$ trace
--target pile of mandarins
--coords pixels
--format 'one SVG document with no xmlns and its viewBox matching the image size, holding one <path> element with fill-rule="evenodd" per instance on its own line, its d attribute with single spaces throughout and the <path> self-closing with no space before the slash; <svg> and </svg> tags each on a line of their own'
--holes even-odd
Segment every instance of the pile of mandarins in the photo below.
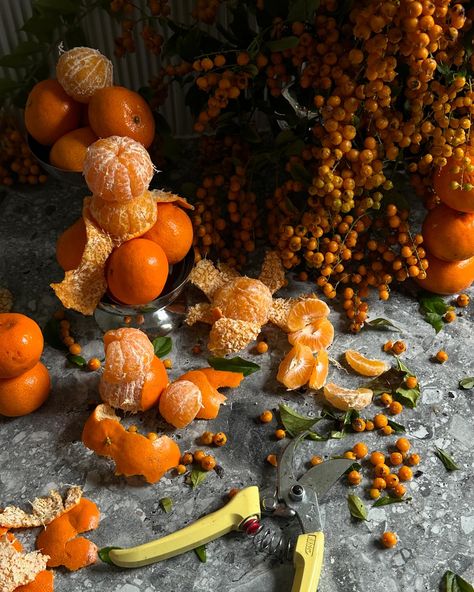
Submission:
<svg viewBox="0 0 474 592">
<path fill-rule="evenodd" d="M 424 221 L 422 230 L 429 263 L 426 279 L 417 281 L 421 286 L 430 291 L 441 294 L 453 294 L 468 288 L 474 280 L 474 149 L 471 145 L 455 150 L 452 156 L 448 158 L 446 165 L 433 175 L 433 185 L 435 192 L 441 203 L 429 211 Z"/>
<path fill-rule="evenodd" d="M 25 108 L 25 125 L 29 134 L 42 145 L 50 147 L 49 160 L 52 165 L 63 170 L 82 172 L 87 147 L 98 139 L 114 135 L 127 136 L 139 142 L 147 149 L 151 144 L 155 133 L 154 118 L 146 101 L 136 92 L 113 84 L 113 69 L 112 62 L 97 50 L 86 47 L 76 47 L 61 54 L 56 65 L 56 79 L 49 79 L 41 81 L 34 86 L 28 97 Z"/>
<path fill-rule="evenodd" d="M 9 417 L 16 417 L 26 415 L 36 410 L 45 402 L 49 395 L 51 387 L 50 377 L 47 368 L 39 361 L 43 351 L 44 342 L 41 330 L 35 321 L 22 314 L 16 313 L 1 313 L 0 318 L 0 414 Z"/>
</svg>

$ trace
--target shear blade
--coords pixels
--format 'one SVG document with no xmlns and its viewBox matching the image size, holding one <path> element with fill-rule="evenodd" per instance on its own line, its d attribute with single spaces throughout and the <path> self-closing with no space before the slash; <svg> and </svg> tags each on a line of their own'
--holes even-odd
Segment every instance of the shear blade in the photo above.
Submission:
<svg viewBox="0 0 474 592">
<path fill-rule="evenodd" d="M 320 500 L 354 462 L 353 460 L 347 459 L 332 459 L 315 466 L 308 470 L 298 481 L 302 485 L 306 488 L 311 487 L 318 497 Z"/>
</svg>

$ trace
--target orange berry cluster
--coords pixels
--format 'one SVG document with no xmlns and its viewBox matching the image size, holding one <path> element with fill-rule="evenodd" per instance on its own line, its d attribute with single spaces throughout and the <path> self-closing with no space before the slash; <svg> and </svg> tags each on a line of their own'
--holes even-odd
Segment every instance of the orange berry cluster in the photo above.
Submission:
<svg viewBox="0 0 474 592">
<path fill-rule="evenodd" d="M 70 332 L 70 322 L 65 317 L 64 309 L 54 312 L 54 318 L 59 321 L 60 329 L 60 336 L 63 343 L 68 348 L 69 354 L 76 356 L 80 355 L 82 351 L 80 344 L 75 341 Z M 92 372 L 100 369 L 102 364 L 101 360 L 95 357 L 92 357 L 87 362 L 87 369 Z"/>
<path fill-rule="evenodd" d="M 0 185 L 11 186 L 18 182 L 24 184 L 34 185 L 46 182 L 47 176 L 41 168 L 31 153 L 22 135 L 16 126 L 14 122 L 7 117 L 3 117 L 0 121 Z"/>
<path fill-rule="evenodd" d="M 216 466 L 216 462 L 215 458 L 211 455 L 207 455 L 203 450 L 199 449 L 193 453 L 187 452 L 183 454 L 180 460 L 180 464 L 176 467 L 176 471 L 179 475 L 184 474 L 188 471 L 187 467 L 190 465 L 195 464 L 205 471 L 209 471 L 213 470 Z"/>
<path fill-rule="evenodd" d="M 192 11 L 192 16 L 195 20 L 200 21 L 206 24 L 210 25 L 214 23 L 220 6 L 221 0 L 196 0 L 195 5 Z"/>
<path fill-rule="evenodd" d="M 411 445 L 407 438 L 402 437 L 397 440 L 393 451 L 389 453 L 388 457 L 383 453 L 379 451 L 374 451 L 370 454 L 369 459 L 374 469 L 374 476 L 368 494 L 370 498 L 375 499 L 379 498 L 383 490 L 386 490 L 396 497 L 402 498 L 406 492 L 405 482 L 410 481 L 413 477 L 412 468 L 420 463 L 420 457 L 418 453 L 409 452 Z M 352 458 L 360 460 L 366 457 L 369 453 L 366 443 L 358 442 L 353 447 L 351 451 L 352 455 L 351 457 L 345 455 L 346 458 Z M 359 485 L 363 479 L 359 470 L 353 470 L 348 473 L 347 478 L 349 484 L 355 486 Z M 396 473 L 393 467 L 399 467 Z"/>
</svg>

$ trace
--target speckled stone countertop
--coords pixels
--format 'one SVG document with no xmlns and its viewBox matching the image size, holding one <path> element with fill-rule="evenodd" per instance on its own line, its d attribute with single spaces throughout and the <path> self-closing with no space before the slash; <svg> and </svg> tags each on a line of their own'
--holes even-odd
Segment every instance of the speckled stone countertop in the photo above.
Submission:
<svg viewBox="0 0 474 592">
<path fill-rule="evenodd" d="M 396 420 L 406 425 L 413 447 L 423 458 L 416 478 L 407 486 L 413 501 L 370 510 L 367 522 L 357 522 L 350 518 L 346 498 L 350 488 L 340 481 L 321 503 L 326 535 L 326 552 L 319 592 L 438 592 L 443 573 L 449 569 L 474 582 L 474 480 L 473 475 L 474 391 L 458 389 L 458 380 L 474 373 L 474 305 L 460 313 L 457 320 L 435 335 L 433 328 L 422 320 L 414 292 L 395 293 L 386 304 L 374 300 L 370 310 L 372 319 L 383 315 L 402 328 L 408 349 L 402 358 L 422 384 L 422 397 L 416 410 L 406 410 Z M 277 472 L 263 460 L 269 453 L 278 452 L 284 444 L 271 437 L 277 424 L 263 425 L 256 420 L 261 410 L 286 402 L 303 413 L 319 412 L 321 397 L 287 392 L 275 380 L 277 366 L 288 345 L 285 335 L 269 325 L 263 329 L 270 345 L 270 353 L 257 357 L 246 351 L 244 356 L 261 364 L 261 370 L 246 379 L 238 390 L 231 392 L 216 421 L 194 421 L 187 429 L 172 431 L 151 411 L 135 423 L 146 430 L 165 431 L 177 439 L 183 451 L 197 447 L 197 438 L 206 429 L 227 432 L 230 443 L 215 452 L 222 471 L 210 474 L 205 482 L 194 490 L 179 477 L 168 474 L 153 487 L 137 479 L 115 478 L 110 461 L 94 455 L 80 443 L 82 427 L 98 398 L 98 373 L 88 373 L 67 364 L 63 353 L 46 346 L 42 357 L 52 376 L 53 390 L 49 400 L 35 414 L 15 419 L 0 418 L 0 505 L 23 504 L 57 486 L 62 492 L 70 484 L 82 484 L 86 496 L 98 503 L 101 511 L 101 526 L 87 536 L 99 545 L 129 546 L 163 536 L 222 506 L 229 488 L 254 484 L 270 489 Z M 101 564 L 72 574 L 58 568 L 55 587 L 58 592 L 100 591 L 109 592 L 289 592 L 293 575 L 292 565 L 255 552 L 250 538 L 236 532 L 208 544 L 206 564 L 201 563 L 193 552 L 148 567 L 127 571 Z M 42 327 L 59 305 L 48 283 L 62 278 L 55 257 L 55 241 L 59 233 L 80 215 L 83 192 L 50 182 L 45 187 L 1 193 L 0 284 L 14 292 L 14 310 L 32 316 Z M 380 347 L 393 333 L 365 331 L 355 337 L 342 331 L 343 321 L 338 310 L 330 313 L 337 332 L 330 354 L 337 360 L 350 347 L 372 357 L 389 359 Z M 206 351 L 196 357 L 190 350 L 199 339 L 206 343 L 206 326 L 184 327 L 172 334 L 173 342 L 171 380 L 187 370 L 206 365 Z M 93 319 L 71 314 L 72 332 L 83 346 L 84 357 L 103 356 L 101 334 Z M 340 440 L 302 443 L 297 457 L 303 464 L 312 454 L 335 455 L 349 449 L 360 437 L 354 434 Z M 343 385 L 361 385 L 364 379 L 332 365 L 329 379 Z M 436 445 L 448 450 L 462 469 L 449 473 L 432 452 Z M 372 432 L 363 435 L 370 449 L 386 450 L 396 437 L 384 437 Z M 381 550 L 377 541 L 384 529 L 397 531 L 400 543 L 392 550 Z M 365 467 L 363 485 L 356 490 L 370 508 L 366 493 L 371 472 Z M 449 360 L 444 366 L 431 361 L 432 355 L 442 348 L 448 352 Z M 306 292 L 311 286 L 292 280 L 286 294 Z M 165 496 L 174 500 L 171 514 L 165 514 L 158 503 Z M 19 534 L 28 549 L 33 547 L 36 530 Z M 287 524 L 273 523 L 277 529 Z"/>
</svg>

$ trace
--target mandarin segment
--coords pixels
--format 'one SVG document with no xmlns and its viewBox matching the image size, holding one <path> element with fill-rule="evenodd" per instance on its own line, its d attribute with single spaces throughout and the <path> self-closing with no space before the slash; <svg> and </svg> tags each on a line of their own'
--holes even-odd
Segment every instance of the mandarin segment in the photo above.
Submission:
<svg viewBox="0 0 474 592">
<path fill-rule="evenodd" d="M 113 202 L 107 201 L 95 195 L 89 198 L 90 212 L 93 218 L 102 230 L 113 238 L 115 242 L 123 242 L 142 235 L 155 224 L 157 212 L 155 202 L 151 192 L 145 191 L 142 195 L 127 202 Z"/>
<path fill-rule="evenodd" d="M 90 99 L 98 89 L 111 86 L 113 81 L 113 66 L 111 61 L 97 50 L 89 47 L 76 47 L 61 54 L 56 65 L 56 74 L 58 81 L 64 89 L 66 93 L 80 103 L 89 103 Z"/>
<path fill-rule="evenodd" d="M 363 376 L 375 377 L 380 375 L 385 372 L 390 368 L 390 364 L 380 360 L 370 359 L 366 357 L 354 350 L 347 350 L 345 353 L 345 359 L 348 364 L 354 371 Z"/>
<path fill-rule="evenodd" d="M 309 380 L 313 371 L 315 361 L 311 349 L 304 345 L 297 343 L 293 347 L 286 355 L 280 363 L 277 375 L 277 380 L 286 386 L 288 390 L 293 390 L 301 387 L 306 384 Z"/>
<path fill-rule="evenodd" d="M 86 183 L 93 194 L 107 201 L 126 202 L 140 196 L 147 190 L 154 173 L 153 163 L 146 149 L 138 142 L 128 137 L 114 135 L 97 140 L 88 147 L 83 167 Z"/>
<path fill-rule="evenodd" d="M 327 317 L 329 314 L 329 308 L 325 302 L 317 298 L 308 298 L 296 302 L 292 307 L 288 315 L 287 325 L 290 332 L 294 332 L 300 330 L 315 321 Z"/>
<path fill-rule="evenodd" d="M 288 340 L 292 345 L 297 344 L 305 345 L 315 352 L 326 349 L 332 344 L 334 337 L 334 328 L 331 322 L 325 318 L 321 318 L 307 325 L 301 330 L 293 332 L 288 335 Z"/>
<path fill-rule="evenodd" d="M 308 384 L 309 388 L 317 390 L 323 387 L 326 382 L 328 374 L 329 368 L 329 357 L 327 352 L 324 348 L 317 353 L 314 365 Z"/>
<path fill-rule="evenodd" d="M 371 403 L 373 395 L 373 391 L 366 388 L 350 389 L 344 388 L 333 383 L 329 383 L 324 386 L 324 397 L 332 406 L 340 410 L 345 411 L 352 409 L 359 411 L 366 407 Z"/>
<path fill-rule="evenodd" d="M 192 422 L 199 412 L 202 406 L 202 396 L 201 391 L 191 380 L 181 379 L 167 386 L 162 394 L 159 401 L 159 409 L 160 413 L 165 420 L 176 428 L 184 428 Z"/>
</svg>

